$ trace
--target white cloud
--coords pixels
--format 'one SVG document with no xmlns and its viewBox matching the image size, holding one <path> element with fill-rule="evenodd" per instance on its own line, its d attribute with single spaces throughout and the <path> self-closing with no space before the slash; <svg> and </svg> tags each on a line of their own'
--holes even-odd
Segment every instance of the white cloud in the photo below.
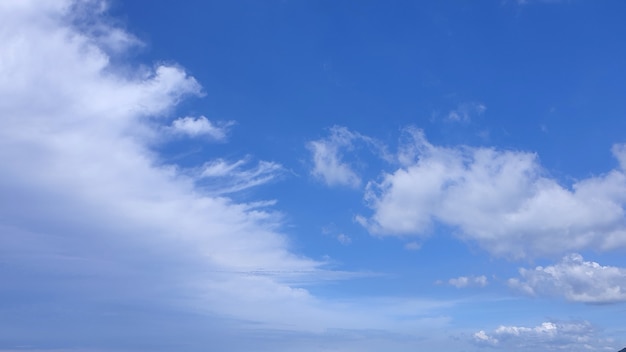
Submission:
<svg viewBox="0 0 626 352">
<path fill-rule="evenodd" d="M 467 103 L 463 103 L 458 106 L 454 109 L 449 112 L 446 116 L 446 120 L 454 122 L 469 122 L 473 117 L 482 115 L 486 111 L 486 107 L 484 104 L 476 102 L 469 102 Z"/>
<path fill-rule="evenodd" d="M 208 162 L 200 171 L 167 164 L 151 147 L 154 138 L 166 138 L 157 132 L 167 128 L 166 121 L 182 98 L 201 94 L 201 86 L 180 67 L 163 65 L 151 69 L 141 68 L 131 74 L 127 68 L 115 66 L 109 52 L 102 48 L 101 38 L 91 38 L 89 30 L 80 30 L 70 23 L 76 3 L 69 1 L 23 1 L 0 1 L 0 146 L 0 256 L 3 260 L 2 283 L 18 292 L 30 292 L 46 298 L 36 309 L 24 309 L 17 299 L 15 311 L 24 314 L 21 321 L 39 321 L 41 314 L 62 312 L 64 306 L 73 312 L 88 308 L 84 315 L 102 316 L 102 306 L 138 307 L 154 312 L 186 310 L 246 326 L 317 332 L 333 328 L 402 330 L 410 332 L 433 326 L 441 327 L 448 321 L 439 317 L 437 304 L 421 304 L 401 299 L 391 299 L 387 302 L 331 302 L 317 298 L 296 284 L 333 278 L 349 278 L 353 274 L 324 271 L 324 263 L 294 253 L 288 236 L 282 232 L 281 216 L 268 207 L 272 202 L 239 203 L 222 194 L 272 180 L 281 168 L 278 164 L 263 161 L 245 170 L 245 160 Z M 107 48 L 127 45 L 125 36 L 113 33 L 119 29 L 103 26 L 98 31 L 109 31 Z M 51 326 L 46 329 L 82 327 L 84 321 L 72 314 L 61 326 Z M 211 179 L 222 196 L 197 185 Z M 90 330 L 92 336 L 107 332 Z M 0 319 L 0 325 L 7 326 L 7 320 Z"/>
<path fill-rule="evenodd" d="M 199 178 L 208 182 L 199 182 L 204 188 L 215 194 L 225 194 L 237 192 L 267 183 L 272 181 L 284 174 L 284 169 L 279 163 L 265 161 L 261 161 L 254 167 L 243 170 L 243 166 L 249 162 L 248 158 L 233 162 L 229 162 L 222 159 L 218 159 L 207 163 L 203 166 Z M 214 181 L 219 180 L 219 182 Z"/>
<path fill-rule="evenodd" d="M 386 147 L 380 142 L 372 138 L 350 130 L 345 127 L 339 126 L 334 126 L 329 130 L 330 134 L 327 137 L 307 143 L 307 147 L 312 155 L 313 166 L 311 173 L 314 177 L 322 181 L 329 186 L 345 186 L 356 188 L 360 186 L 362 181 L 361 178 L 355 170 L 356 166 L 362 166 L 362 164 L 354 161 L 345 161 L 347 152 L 355 156 L 355 151 L 365 146 L 368 151 L 377 157 L 388 162 L 394 158 L 388 154 Z"/>
<path fill-rule="evenodd" d="M 361 180 L 355 171 L 353 171 L 350 165 L 342 160 L 342 151 L 351 149 L 355 140 L 360 136 L 343 127 L 334 126 L 330 130 L 330 136 L 327 138 L 309 142 L 306 147 L 312 152 L 313 164 L 312 176 L 320 179 L 330 186 L 335 186 L 339 185 L 353 187 L 357 187 L 361 184 Z"/>
<path fill-rule="evenodd" d="M 626 170 L 626 144 L 614 144 L 612 148 L 612 152 L 614 156 L 615 156 L 619 163 L 621 170 L 624 171 Z"/>
<path fill-rule="evenodd" d="M 474 287 L 485 287 L 488 283 L 488 279 L 483 275 L 481 276 L 461 276 L 456 278 L 452 278 L 448 280 L 448 284 L 457 288 Z"/>
<path fill-rule="evenodd" d="M 205 136 L 213 140 L 222 141 L 226 139 L 228 128 L 234 124 L 231 122 L 213 123 L 203 116 L 195 118 L 193 117 L 185 117 L 176 119 L 172 123 L 171 129 L 176 133 L 185 134 L 192 137 Z"/>
<path fill-rule="evenodd" d="M 130 33 L 121 28 L 114 26 L 115 20 L 107 16 L 107 12 L 110 6 L 110 2 L 95 0 L 81 0 L 71 2 L 65 1 L 65 6 L 70 6 L 72 10 L 66 10 L 71 16 L 71 23 L 76 29 L 90 38 L 97 45 L 99 49 L 111 54 L 123 54 L 128 51 L 145 45 L 140 40 Z"/>
<path fill-rule="evenodd" d="M 487 335 L 485 331 L 481 330 L 473 335 L 474 339 L 474 341 L 481 345 L 485 344 L 490 345 L 497 345 L 499 341 L 495 338 Z"/>
<path fill-rule="evenodd" d="M 548 176 L 539 163 L 536 155 L 528 152 L 499 150 L 491 148 L 443 147 L 428 143 L 421 130 L 409 129 L 405 140 L 399 148 L 398 157 L 401 167 L 390 173 L 384 173 L 380 181 L 368 183 L 365 198 L 374 213 L 369 217 L 361 216 L 356 219 L 372 233 L 382 235 L 411 236 L 429 236 L 435 223 L 456 227 L 458 237 L 475 241 L 493 254 L 517 258 L 561 254 L 586 248 L 607 250 L 626 246 L 626 222 L 623 208 L 626 204 L 626 176 L 621 168 L 604 174 L 580 180 L 568 188 Z M 624 158 L 623 147 L 617 146 L 612 150 L 618 159 Z"/>
<path fill-rule="evenodd" d="M 348 245 L 352 243 L 352 239 L 348 236 L 342 233 L 337 236 L 337 240 L 342 244 L 344 245 Z"/>
<path fill-rule="evenodd" d="M 539 266 L 534 269 L 520 269 L 520 277 L 508 280 L 509 286 L 531 295 L 544 295 L 561 296 L 570 301 L 589 303 L 613 303 L 626 301 L 626 268 L 603 266 L 595 262 L 584 261 L 582 256 L 578 254 L 572 254 L 565 257 L 557 264 L 545 267 Z"/>
<path fill-rule="evenodd" d="M 548 321 L 534 327 L 514 326 L 500 326 L 493 331 L 489 333 L 482 330 L 473 335 L 473 340 L 477 345 L 495 347 L 502 350 L 529 351 L 546 351 L 557 350 L 580 351 L 600 351 L 608 349 L 613 350 L 610 345 L 612 341 L 608 339 L 603 339 L 593 326 L 588 321 L 580 321 L 560 322 Z"/>
<path fill-rule="evenodd" d="M 100 40 L 72 26 L 68 19 L 75 4 L 69 1 L 3 1 L 0 5 L 0 93 L 3 98 L 0 102 L 0 211 L 0 244 L 4 259 L 16 267 L 44 277 L 55 277 L 54 284 L 42 279 L 35 291 L 64 290 L 77 299 L 105 299 L 130 299 L 198 307 L 217 314 L 231 314 L 234 305 L 227 294 L 222 296 L 210 295 L 213 286 L 232 287 L 254 284 L 239 276 L 224 276 L 216 272 L 252 270 L 319 272 L 322 263 L 291 253 L 288 239 L 281 231 L 280 215 L 267 208 L 265 203 L 237 203 L 225 197 L 214 197 L 194 184 L 199 181 L 177 165 L 166 165 L 150 147 L 152 139 L 165 127 L 160 118 L 171 114 L 177 103 L 186 96 L 202 94 L 200 85 L 179 67 L 162 65 L 130 76 L 111 64 L 110 55 L 100 47 Z M 314 300 L 306 291 L 293 287 L 277 278 L 267 277 L 254 293 L 243 288 L 240 294 L 254 296 L 257 301 L 281 299 L 305 305 Z M 261 162 L 249 171 L 233 168 L 236 182 L 227 186 L 241 189 L 267 181 L 281 167 L 273 163 Z M 111 30 L 110 40 L 127 40 L 115 28 L 99 27 L 97 31 Z M 18 274 L 6 284 L 15 287 L 37 284 L 21 280 Z M 257 312 L 251 309 L 243 317 L 258 318 Z M 75 278 L 92 277 L 88 285 Z"/>
</svg>

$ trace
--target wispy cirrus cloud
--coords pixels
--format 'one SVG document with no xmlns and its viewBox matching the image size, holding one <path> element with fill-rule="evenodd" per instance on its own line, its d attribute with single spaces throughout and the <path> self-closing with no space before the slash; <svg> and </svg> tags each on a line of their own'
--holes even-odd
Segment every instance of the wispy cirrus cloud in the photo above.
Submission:
<svg viewBox="0 0 626 352">
<path fill-rule="evenodd" d="M 285 169 L 278 163 L 266 161 L 259 161 L 256 166 L 247 168 L 244 166 L 250 162 L 249 158 L 245 158 L 233 162 L 229 162 L 223 159 L 219 159 L 211 161 L 202 166 L 199 176 L 199 182 L 206 189 L 215 194 L 227 194 L 241 191 L 273 181 L 285 174 Z"/>
</svg>

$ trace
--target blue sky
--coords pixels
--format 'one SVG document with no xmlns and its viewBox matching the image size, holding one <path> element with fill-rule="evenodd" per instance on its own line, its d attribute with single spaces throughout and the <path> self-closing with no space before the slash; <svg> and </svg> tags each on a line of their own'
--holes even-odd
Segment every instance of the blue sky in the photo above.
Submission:
<svg viewBox="0 0 626 352">
<path fill-rule="evenodd" d="M 317 1 L 195 1 L 8 0 L 0 6 L 0 351 L 418 351 L 616 351 L 626 345 L 626 135 L 625 5 L 619 1 Z"/>
</svg>

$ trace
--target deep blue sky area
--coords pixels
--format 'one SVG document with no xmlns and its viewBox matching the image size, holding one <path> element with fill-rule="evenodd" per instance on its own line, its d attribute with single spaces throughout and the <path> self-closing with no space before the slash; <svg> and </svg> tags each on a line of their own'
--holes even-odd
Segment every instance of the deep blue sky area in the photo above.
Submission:
<svg viewBox="0 0 626 352">
<path fill-rule="evenodd" d="M 588 159 L 611 162 L 607 150 L 620 136 L 618 127 L 625 105 L 619 91 L 623 88 L 625 52 L 620 44 L 626 31 L 622 18 L 625 5 L 619 2 L 578 2 L 518 5 L 510 3 L 433 2 L 323 1 L 290 2 L 284 1 L 185 2 L 181 4 L 165 1 L 150 2 L 114 3 L 113 12 L 120 15 L 127 27 L 147 44 L 142 54 L 148 61 L 162 60 L 180 63 L 203 84 L 207 98 L 193 104 L 193 110 L 241 122 L 239 137 L 246 140 L 261 138 L 257 143 L 274 155 L 299 140 L 316 135 L 330 125 L 350 125 L 362 133 L 394 133 L 407 125 L 415 125 L 426 130 L 429 136 L 448 144 L 501 145 L 507 148 L 538 151 L 548 166 L 579 177 L 588 176 L 588 171 L 572 158 L 558 157 L 564 153 L 584 156 Z M 433 115 L 443 114 L 466 101 L 480 101 L 489 109 L 473 126 L 450 127 L 442 123 L 433 123 Z M 475 136 L 481 129 L 489 132 L 488 139 Z M 269 132 L 259 136 L 253 132 L 262 127 Z"/>
<path fill-rule="evenodd" d="M 293 351 L 617 351 L 626 344 L 626 111 L 626 2 L 615 0 L 362 1 L 290 0 L 51 0 L 46 2 L 6 0 L 0 4 L 0 267 L 0 352 Z"/>
</svg>

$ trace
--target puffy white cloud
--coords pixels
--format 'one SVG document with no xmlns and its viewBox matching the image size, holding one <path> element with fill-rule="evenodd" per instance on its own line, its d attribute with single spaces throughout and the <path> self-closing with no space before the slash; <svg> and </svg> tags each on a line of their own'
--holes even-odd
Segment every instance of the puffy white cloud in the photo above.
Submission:
<svg viewBox="0 0 626 352">
<path fill-rule="evenodd" d="M 361 183 L 361 179 L 348 163 L 342 161 L 342 151 L 352 149 L 354 141 L 360 138 L 360 135 L 352 132 L 344 127 L 335 126 L 330 129 L 330 136 L 324 139 L 308 142 L 307 147 L 312 154 L 313 162 L 313 168 L 311 172 L 313 176 L 323 181 L 330 186 L 343 185 L 341 186 L 358 187 Z"/>
<path fill-rule="evenodd" d="M 232 126 L 234 122 L 213 123 L 203 116 L 195 118 L 193 117 L 185 117 L 176 119 L 172 123 L 171 129 L 176 133 L 184 134 L 192 137 L 205 136 L 216 141 L 222 141 L 226 139 L 228 127 Z"/>
<path fill-rule="evenodd" d="M 612 303 L 626 301 L 626 268 L 603 266 L 595 262 L 585 261 L 580 254 L 572 254 L 565 257 L 557 264 L 545 267 L 539 266 L 533 269 L 520 269 L 520 278 L 508 279 L 509 286 L 531 295 L 544 295 L 561 296 L 570 301 L 589 303 Z"/>
<path fill-rule="evenodd" d="M 533 153 L 485 148 L 436 146 L 428 142 L 420 130 L 408 129 L 397 156 L 400 167 L 391 173 L 384 173 L 380 181 L 368 183 L 365 198 L 374 213 L 370 217 L 360 216 L 356 219 L 375 235 L 428 236 L 434 224 L 439 223 L 454 227 L 458 237 L 475 241 L 493 254 L 517 258 L 559 254 L 587 248 L 607 250 L 626 246 L 626 224 L 623 207 L 626 203 L 626 176 L 621 168 L 604 174 L 576 181 L 571 187 L 564 187 L 544 171 Z M 612 150 L 618 159 L 622 158 L 624 147 L 617 146 Z"/>
<path fill-rule="evenodd" d="M 489 333 L 482 330 L 473 335 L 473 340 L 477 345 L 484 346 L 496 347 L 503 350 L 528 351 L 544 351 L 557 350 L 580 351 L 591 351 L 614 350 L 611 346 L 612 340 L 602 338 L 592 324 L 586 321 L 580 321 L 558 322 L 548 321 L 534 327 L 514 326 L 500 326 L 493 331 Z"/>
<path fill-rule="evenodd" d="M 484 287 L 488 284 L 488 280 L 486 276 L 482 275 L 480 276 L 461 276 L 456 278 L 452 278 L 448 280 L 448 284 L 455 287 L 459 288 L 472 287 Z"/>
</svg>

